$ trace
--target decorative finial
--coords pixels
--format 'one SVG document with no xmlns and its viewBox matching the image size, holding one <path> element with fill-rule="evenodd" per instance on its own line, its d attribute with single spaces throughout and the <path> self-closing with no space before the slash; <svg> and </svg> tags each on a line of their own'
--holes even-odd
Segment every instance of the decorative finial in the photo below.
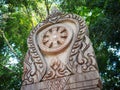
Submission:
<svg viewBox="0 0 120 90">
<path fill-rule="evenodd" d="M 58 6 L 53 6 L 50 11 L 50 14 L 54 14 L 60 12 L 58 8 L 56 7 Z"/>
<path fill-rule="evenodd" d="M 47 19 L 48 19 L 60 16 L 64 14 L 64 13 L 61 12 L 57 7 L 58 6 L 52 6 L 51 10 L 50 11 L 50 15 L 48 15 Z"/>
</svg>

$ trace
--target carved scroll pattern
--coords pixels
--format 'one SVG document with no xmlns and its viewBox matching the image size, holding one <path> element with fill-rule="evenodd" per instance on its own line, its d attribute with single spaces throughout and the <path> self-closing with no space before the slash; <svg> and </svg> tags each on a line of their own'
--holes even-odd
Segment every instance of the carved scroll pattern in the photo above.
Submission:
<svg viewBox="0 0 120 90">
<path fill-rule="evenodd" d="M 85 53 L 87 49 L 86 50 L 87 46 L 88 48 L 90 47 L 89 44 L 84 41 L 83 38 L 85 38 L 86 30 L 87 30 L 87 26 L 85 25 L 85 21 L 79 16 L 71 14 L 66 14 L 68 15 L 63 14 L 59 14 L 57 15 L 51 16 L 44 21 L 38 25 L 36 27 L 30 34 L 29 38 L 28 39 L 28 46 L 29 50 L 28 54 L 29 58 L 26 58 L 25 63 L 24 73 L 23 78 L 23 85 L 29 84 L 37 82 L 41 82 L 40 81 L 45 79 L 45 78 L 43 79 L 44 75 L 46 78 L 47 76 L 45 76 L 46 73 L 46 63 L 41 53 L 39 47 L 38 49 L 38 45 L 36 43 L 35 36 L 37 31 L 46 24 L 50 24 L 57 23 L 62 17 L 62 19 L 66 18 L 69 19 L 69 18 L 77 20 L 80 26 L 79 29 L 78 36 L 77 34 L 76 39 L 72 47 L 71 52 L 69 58 L 69 62 L 66 64 L 68 64 L 67 68 L 68 67 L 72 69 L 75 65 L 75 68 L 79 69 L 80 68 L 79 66 L 83 67 L 82 70 L 83 71 L 88 70 L 85 68 L 84 70 L 84 65 L 88 64 L 90 64 L 86 66 L 88 67 L 89 65 L 89 67 L 93 66 L 94 67 L 93 63 L 88 63 L 86 62 L 91 62 L 89 61 L 88 60 L 89 57 L 91 61 L 94 59 L 94 54 L 92 55 L 88 53 L 86 56 Z M 63 65 L 58 62 L 56 64 L 61 67 L 57 67 L 57 69 L 56 70 L 54 66 L 55 65 L 51 66 L 51 70 L 55 70 L 53 71 L 55 75 L 53 75 L 53 78 L 58 77 L 60 76 L 55 73 L 64 73 L 66 72 L 61 72 L 62 70 L 64 71 Z M 78 58 L 80 52 L 81 54 L 81 51 L 83 55 L 82 57 L 83 59 Z M 86 46 L 85 49 L 80 45 L 85 44 Z M 82 51 L 79 50 L 82 49 Z M 80 63 L 83 62 L 85 63 Z M 51 75 L 51 72 L 50 73 Z"/>
<path fill-rule="evenodd" d="M 23 80 L 23 85 L 30 84 L 37 82 L 38 82 L 38 81 L 42 74 L 38 74 L 41 73 L 40 70 L 35 70 L 39 67 L 41 67 L 41 63 L 39 61 L 37 62 L 33 60 L 30 54 L 30 51 L 28 51 L 24 62 L 24 73 L 22 78 Z M 37 63 L 37 68 L 36 66 Z"/>
<path fill-rule="evenodd" d="M 81 46 L 79 50 L 79 54 L 78 55 L 76 69 L 78 70 L 75 70 L 79 73 L 85 72 L 95 70 L 99 69 L 98 68 L 96 62 L 94 51 L 92 47 L 91 43 L 88 37 L 88 36 L 85 35 L 81 44 Z"/>
<path fill-rule="evenodd" d="M 75 41 L 72 47 L 71 52 L 69 57 L 69 61 L 68 64 L 71 69 L 73 67 L 79 53 L 79 50 L 81 46 L 81 41 L 82 43 L 83 37 L 84 37 L 86 33 L 87 27 L 84 20 L 79 16 L 71 14 L 67 14 L 69 15 L 66 15 L 66 17 L 73 18 L 73 19 L 78 20 L 79 26 L 79 31 L 76 33 L 78 33 Z M 74 73 L 74 70 L 73 71 Z"/>
<path fill-rule="evenodd" d="M 23 81 L 23 85 L 32 84 L 30 83 L 40 82 L 45 73 L 46 69 L 46 65 L 44 61 L 43 62 L 43 58 L 40 52 L 37 51 L 40 49 L 38 49 L 36 44 L 34 38 L 33 38 L 36 31 L 43 25 L 45 24 L 43 23 L 39 23 L 41 24 L 37 25 L 35 29 L 31 31 L 30 35 L 27 41 L 29 50 L 28 51 L 26 57 L 28 58 L 25 58 L 24 68 L 25 66 L 24 70 L 25 69 L 22 79 Z M 34 72 L 34 74 L 30 74 L 33 73 Z"/>
<path fill-rule="evenodd" d="M 75 73 L 77 72 L 80 73 L 88 71 L 95 70 L 97 69 L 97 66 L 95 56 L 94 51 L 92 47 L 91 43 L 87 35 L 86 36 L 87 27 L 84 20 L 80 17 L 79 16 L 68 14 L 70 15 L 65 16 L 68 17 L 75 19 L 79 21 L 79 27 L 80 25 L 79 31 L 73 46 L 71 50 L 71 53 L 69 57 L 69 61 L 68 64 L 70 68 L 74 67 L 72 71 Z M 81 57 L 79 56 L 82 55 Z"/>
</svg>

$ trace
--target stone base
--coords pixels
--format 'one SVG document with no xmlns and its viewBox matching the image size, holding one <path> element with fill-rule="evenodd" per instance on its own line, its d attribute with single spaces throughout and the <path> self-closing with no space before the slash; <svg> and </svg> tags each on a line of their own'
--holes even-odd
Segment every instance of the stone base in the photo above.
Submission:
<svg viewBox="0 0 120 90">
<path fill-rule="evenodd" d="M 54 79 L 41 82 L 29 85 L 22 86 L 21 90 L 100 90 L 101 88 L 101 84 L 99 76 L 98 71 L 90 71 L 92 72 L 81 73 L 65 77 L 61 78 L 58 78 Z"/>
</svg>

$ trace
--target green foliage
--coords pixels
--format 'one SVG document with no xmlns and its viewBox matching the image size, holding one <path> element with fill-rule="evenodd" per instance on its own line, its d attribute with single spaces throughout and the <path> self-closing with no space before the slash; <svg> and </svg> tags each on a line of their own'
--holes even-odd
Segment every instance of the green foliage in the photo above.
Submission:
<svg viewBox="0 0 120 90">
<path fill-rule="evenodd" d="M 93 44 L 93 46 L 95 50 L 97 60 L 100 72 L 103 84 L 103 90 L 119 90 L 120 86 L 120 38 L 119 40 L 120 34 L 120 0 L 1 0 L 0 3 L 0 90 L 19 90 L 21 85 L 21 80 L 23 64 L 24 57 L 27 50 L 27 47 L 26 40 L 32 28 L 33 29 L 34 28 L 36 24 L 40 22 L 46 17 L 46 13 L 49 14 L 50 6 L 54 3 L 56 3 L 59 8 L 63 11 L 77 14 L 83 17 L 86 21 L 89 27 L 90 38 Z M 15 63 L 15 60 L 17 60 L 17 63 Z M 12 62 L 10 61 L 11 59 L 12 57 Z"/>
<path fill-rule="evenodd" d="M 11 44 L 15 44 L 15 47 L 18 48 L 18 46 L 20 51 L 25 51 L 23 52 L 22 52 L 24 55 L 27 50 L 26 40 L 31 29 L 32 25 L 27 15 L 19 12 L 16 13 L 14 13 L 10 15 L 6 22 L 8 23 L 6 23 L 5 32 L 6 36 Z M 11 36 L 12 34 L 12 38 Z M 24 39 L 23 37 L 24 35 Z"/>
<path fill-rule="evenodd" d="M 28 48 L 27 47 L 27 42 L 26 44 L 27 38 L 30 32 L 36 24 L 45 18 L 45 14 L 46 14 L 45 10 L 44 6 L 45 8 L 44 2 L 41 0 L 1 0 L 0 3 L 0 90 L 20 90 L 21 85 L 22 81 L 21 82 L 22 76 L 23 61 Z"/>
</svg>

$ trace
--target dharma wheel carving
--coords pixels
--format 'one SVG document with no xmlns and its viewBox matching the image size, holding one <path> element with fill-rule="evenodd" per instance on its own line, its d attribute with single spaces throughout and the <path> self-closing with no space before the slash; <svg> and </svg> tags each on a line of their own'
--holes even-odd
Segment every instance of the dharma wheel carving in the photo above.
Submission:
<svg viewBox="0 0 120 90">
<path fill-rule="evenodd" d="M 40 37 L 39 36 L 40 40 L 40 44 L 39 42 L 40 49 L 44 51 L 45 52 L 51 53 L 55 53 L 59 51 L 64 49 L 70 42 L 72 38 L 72 33 L 73 35 L 71 28 L 68 27 L 64 25 L 60 24 L 55 24 L 57 25 L 52 25 L 52 26 L 42 31 Z"/>
<path fill-rule="evenodd" d="M 79 16 L 74 14 L 65 14 L 59 11 L 56 11 L 51 14 L 42 22 L 37 25 L 31 32 L 27 40 L 28 48 L 28 49 L 24 62 L 24 70 L 22 78 L 22 85 L 21 90 L 100 90 L 102 86 L 99 74 L 94 51 L 91 42 L 89 38 L 87 25 L 86 24 L 84 20 Z"/>
</svg>

